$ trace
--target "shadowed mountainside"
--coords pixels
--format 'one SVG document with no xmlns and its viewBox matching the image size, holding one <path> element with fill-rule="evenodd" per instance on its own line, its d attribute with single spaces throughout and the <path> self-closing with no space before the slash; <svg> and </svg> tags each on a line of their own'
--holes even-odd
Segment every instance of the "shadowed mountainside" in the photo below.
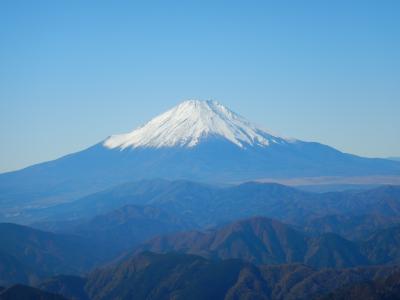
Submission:
<svg viewBox="0 0 400 300">
<path fill-rule="evenodd" d="M 132 248 L 138 244 L 146 240 L 159 235 L 181 231 L 197 227 L 189 222 L 188 222 L 177 216 L 172 215 L 159 208 L 148 206 L 127 205 L 104 215 L 99 215 L 87 221 L 84 221 L 69 229 L 67 232 L 93 240 L 97 244 L 102 246 L 108 257 L 112 257 Z"/>
<path fill-rule="evenodd" d="M 51 293 L 35 288 L 23 285 L 14 285 L 8 288 L 0 289 L 0 300 L 67 300 L 67 298 L 57 294 Z"/>
<path fill-rule="evenodd" d="M 316 236 L 310 236 L 289 225 L 263 217 L 250 218 L 203 231 L 189 231 L 164 235 L 156 235 L 175 230 L 176 223 L 161 223 L 157 226 L 150 222 L 149 227 L 136 229 L 136 225 L 147 224 L 149 215 L 134 207 L 128 214 L 132 219 L 116 218 L 107 219 L 100 218 L 99 225 L 94 226 L 97 222 L 92 223 L 87 232 L 80 235 L 55 234 L 13 224 L 0 224 L 0 259 L 1 267 L 0 278 L 2 283 L 33 283 L 42 278 L 58 274 L 79 274 L 115 258 L 126 250 L 132 249 L 141 241 L 140 245 L 136 246 L 135 254 L 147 250 L 160 253 L 177 252 L 195 254 L 211 259 L 239 259 L 256 264 L 302 263 L 318 268 L 339 268 L 369 265 L 392 264 L 400 261 L 399 243 L 400 227 L 392 227 L 378 231 L 364 241 L 350 241 L 332 233 L 327 233 Z M 160 211 L 150 209 L 150 214 L 158 220 Z M 146 236 L 152 239 L 143 243 Z M 125 225 L 125 220 L 132 226 Z"/>
<path fill-rule="evenodd" d="M 97 216 L 87 221 L 72 222 L 67 226 L 62 222 L 63 231 L 55 233 L 35 229 L 25 226 L 8 223 L 0 223 L 0 283 L 35 283 L 41 278 L 60 273 L 69 274 L 79 274 L 93 267 L 113 259 L 125 251 L 148 239 L 161 234 L 171 233 L 194 227 L 192 225 L 158 208 L 134 206 L 125 206 L 110 213 Z M 42 224 L 42 227 L 54 226 L 50 224 Z"/>
<path fill-rule="evenodd" d="M 398 272 L 391 275 L 386 278 L 380 279 L 361 282 L 353 284 L 349 284 L 330 293 L 326 296 L 323 297 L 319 300 L 391 300 L 400 299 L 400 273 Z"/>
<path fill-rule="evenodd" d="M 41 288 L 59 292 L 58 287 L 71 297 L 75 289 L 77 293 L 73 299 L 90 299 L 96 300 L 117 299 L 228 299 L 314 299 L 349 284 L 382 278 L 399 271 L 397 267 L 371 267 L 351 269 L 335 270 L 330 269 L 318 270 L 302 265 L 257 266 L 238 260 L 215 261 L 192 255 L 172 253 L 166 254 L 156 254 L 148 252 L 144 252 L 111 266 L 91 272 L 86 280 L 77 278 L 74 282 L 70 277 L 66 282 L 61 276 L 41 284 Z M 86 295 L 80 298 L 83 283 Z"/>
<path fill-rule="evenodd" d="M 374 264 L 400 264 L 400 226 L 395 226 L 388 228 L 379 230 L 369 237 L 366 241 L 362 243 L 362 251 L 367 258 Z"/>
<path fill-rule="evenodd" d="M 25 283 L 34 282 L 41 278 L 59 273 L 65 273 L 78 274 L 94 266 L 96 262 L 102 261 L 102 249 L 97 249 L 93 252 L 93 245 L 80 237 L 69 235 L 55 234 L 38 230 L 28 227 L 14 224 L 2 223 L 0 226 L 0 262 L 1 268 L 0 277 L 0 281 L 8 283 L 17 282 L 21 282 Z"/>
</svg>

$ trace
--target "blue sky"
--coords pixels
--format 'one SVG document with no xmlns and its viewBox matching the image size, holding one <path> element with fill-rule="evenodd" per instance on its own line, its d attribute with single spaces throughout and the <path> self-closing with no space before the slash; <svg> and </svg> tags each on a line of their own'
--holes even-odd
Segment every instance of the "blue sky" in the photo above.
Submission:
<svg viewBox="0 0 400 300">
<path fill-rule="evenodd" d="M 102 140 L 109 135 L 128 131 L 183 100 L 190 98 L 217 100 L 249 119 L 275 132 L 305 140 L 319 141 L 347 152 L 373 157 L 400 156 L 400 1 L 155 1 L 0 1 L 0 172 L 15 169 L 78 151 Z"/>
</svg>

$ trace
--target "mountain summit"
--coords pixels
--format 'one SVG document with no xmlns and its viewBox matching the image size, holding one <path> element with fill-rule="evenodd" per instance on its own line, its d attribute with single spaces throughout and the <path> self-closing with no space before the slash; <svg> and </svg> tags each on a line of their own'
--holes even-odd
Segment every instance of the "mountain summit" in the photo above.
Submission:
<svg viewBox="0 0 400 300">
<path fill-rule="evenodd" d="M 209 137 L 226 139 L 241 148 L 252 146 L 267 146 L 273 143 L 286 143 L 286 140 L 280 137 L 274 136 L 266 131 L 252 124 L 242 117 L 235 113 L 216 101 L 210 101 L 188 100 L 178 105 L 164 113 L 156 117 L 143 126 L 129 133 L 111 136 L 103 144 L 110 149 L 118 148 L 122 149 L 129 148 L 148 147 L 152 148 L 171 147 L 193 147 L 200 143 L 200 141 Z"/>
<path fill-rule="evenodd" d="M 20 208 L 27 207 L 33 208 L 60 202 L 74 200 L 81 196 L 102 190 L 124 182 L 155 178 L 196 180 L 206 182 L 220 182 L 245 181 L 266 178 L 282 178 L 339 176 L 400 175 L 400 163 L 388 160 L 364 158 L 341 152 L 331 147 L 319 143 L 285 139 L 274 135 L 256 126 L 217 102 L 190 100 L 182 103 L 168 111 L 156 117 L 143 126 L 129 133 L 112 136 L 85 150 L 62 157 L 56 160 L 43 163 L 10 173 L 0 174 L 0 220 L 6 216 L 20 215 Z"/>
</svg>

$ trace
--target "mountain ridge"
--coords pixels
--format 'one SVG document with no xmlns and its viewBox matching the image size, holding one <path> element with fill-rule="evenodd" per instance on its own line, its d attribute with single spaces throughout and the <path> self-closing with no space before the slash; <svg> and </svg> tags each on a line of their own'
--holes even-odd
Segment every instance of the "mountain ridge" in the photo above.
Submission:
<svg viewBox="0 0 400 300">
<path fill-rule="evenodd" d="M 328 215 L 364 215 L 369 214 L 373 211 L 375 215 L 385 216 L 394 221 L 400 216 L 400 186 L 384 186 L 368 190 L 321 193 L 308 192 L 274 183 L 266 183 L 250 182 L 237 185 L 219 186 L 183 180 L 178 181 L 160 180 L 142 180 L 142 181 L 126 183 L 79 199 L 70 203 L 65 203 L 46 208 L 20 210 L 18 215 L 14 217 L 8 217 L 2 213 L 0 217 L 5 221 L 33 223 L 44 222 L 61 222 L 89 218 L 99 214 L 104 214 L 127 205 L 152 206 L 191 222 L 203 226 L 215 225 L 222 222 L 259 215 L 270 217 L 302 226 L 307 224 L 311 219 Z"/>
<path fill-rule="evenodd" d="M 174 117 L 165 124 L 156 117 L 156 124 L 148 123 L 150 127 L 143 126 L 133 133 L 112 138 L 106 142 L 111 148 L 105 146 L 103 141 L 82 151 L 67 155 L 55 160 L 39 164 L 17 171 L 0 174 L 0 209 L 10 215 L 19 214 L 18 207 L 26 205 L 30 207 L 44 207 L 58 203 L 72 201 L 84 196 L 128 181 L 157 178 L 196 180 L 212 183 L 240 182 L 265 178 L 294 178 L 298 177 L 391 175 L 400 177 L 400 162 L 382 159 L 371 159 L 341 152 L 331 147 L 318 143 L 284 139 L 270 134 L 252 125 L 220 104 L 204 102 L 195 102 L 181 113 L 178 105 L 173 111 Z M 207 111 L 205 116 L 191 117 L 190 111 L 198 112 L 196 105 Z M 209 115 L 210 106 L 223 113 L 224 118 L 212 111 Z M 153 147 L 130 147 L 147 144 Z M 166 144 L 170 147 L 155 147 Z M 12 203 L 13 209 L 7 211 Z"/>
<path fill-rule="evenodd" d="M 315 268 L 344 268 L 371 264 L 361 252 L 361 247 L 356 243 L 347 240 L 333 233 L 325 233 L 315 237 L 310 237 L 290 226 L 273 219 L 262 217 L 254 217 L 233 222 L 223 226 L 201 231 L 197 230 L 160 236 L 149 240 L 136 248 L 133 255 L 146 251 L 162 253 L 176 252 L 202 256 L 208 259 L 240 259 L 255 264 L 278 264 L 299 263 L 311 266 Z M 369 252 L 374 254 L 378 252 L 373 249 Z M 393 257 L 400 257 L 397 253 Z"/>
</svg>

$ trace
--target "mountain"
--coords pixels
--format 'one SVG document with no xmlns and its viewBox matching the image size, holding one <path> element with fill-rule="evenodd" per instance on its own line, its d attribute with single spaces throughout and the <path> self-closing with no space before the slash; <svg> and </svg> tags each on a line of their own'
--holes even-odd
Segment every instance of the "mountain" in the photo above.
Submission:
<svg viewBox="0 0 400 300">
<path fill-rule="evenodd" d="M 76 201 L 41 209 L 31 209 L 25 212 L 24 211 L 16 218 L 28 220 L 34 218 L 56 220 L 56 221 L 67 220 L 88 219 L 103 214 L 107 214 L 122 207 L 132 205 L 157 207 L 165 212 L 166 210 L 171 215 L 180 216 L 185 215 L 185 211 L 196 209 L 199 204 L 206 210 L 205 204 L 212 201 L 216 192 L 220 190 L 218 187 L 194 182 L 184 181 L 172 181 L 156 179 L 154 180 L 145 180 L 127 183 L 81 198 Z M 179 213 L 174 212 L 179 211 Z"/>
<path fill-rule="evenodd" d="M 39 289 L 23 285 L 18 284 L 2 290 L 0 288 L 0 300 L 17 300 L 15 299 L 22 300 L 68 300 L 60 295 L 43 291 Z"/>
<path fill-rule="evenodd" d="M 164 256 L 156 255 L 149 253 L 144 253 L 110 268 L 96 271 L 89 275 L 86 287 L 90 299 L 113 299 L 117 298 L 122 299 L 168 299 L 172 298 L 179 299 L 222 299 L 229 289 L 235 282 L 238 274 L 243 265 L 242 261 L 227 260 L 229 261 L 210 262 L 198 256 L 168 254 Z"/>
<path fill-rule="evenodd" d="M 42 224 L 42 228 L 51 227 L 57 232 L 53 233 L 24 226 L 8 223 L 0 223 L 0 284 L 13 282 L 22 283 L 29 283 L 36 282 L 41 278 L 56 274 L 79 274 L 97 265 L 113 259 L 142 242 L 157 235 L 176 232 L 195 227 L 193 225 L 165 212 L 161 209 L 149 206 L 137 206 L 132 205 L 119 208 L 107 214 L 99 215 L 87 220 L 58 224 Z"/>
<path fill-rule="evenodd" d="M 367 258 L 374 264 L 400 264 L 400 225 L 391 227 L 378 230 L 373 234 L 365 241 L 363 243 L 362 247 L 362 251 Z"/>
<path fill-rule="evenodd" d="M 41 231 L 28 227 L 14 224 L 0 223 L 0 284 L 19 283 L 35 283 L 42 278 L 61 273 L 78 274 L 91 268 L 97 263 L 102 261 L 101 249 L 94 250 L 93 244 L 84 239 L 77 236 L 57 234 Z"/>
<path fill-rule="evenodd" d="M 370 263 L 366 257 L 362 253 L 362 249 L 359 244 L 347 240 L 335 234 L 329 233 L 325 233 L 318 237 L 314 237 L 308 240 L 308 247 L 304 259 L 305 264 L 318 268 L 342 268 L 359 266 L 364 265 L 369 265 Z"/>
<path fill-rule="evenodd" d="M 50 280 L 39 286 L 43 289 L 62 294 L 72 299 L 92 300 L 122 299 L 233 299 L 314 299 L 334 291 L 347 285 L 386 277 L 399 271 L 399 267 L 370 267 L 336 270 L 331 269 L 317 270 L 300 264 L 269 266 L 257 266 L 238 260 L 210 260 L 197 256 L 177 253 L 159 254 L 144 252 L 107 267 L 91 272 L 86 279 L 58 277 Z"/>
<path fill-rule="evenodd" d="M 40 278 L 51 275 L 39 270 L 36 270 L 34 266 L 31 267 L 22 262 L 17 258 L 10 254 L 0 251 L 0 285 L 8 285 L 11 283 L 27 283 L 38 282 Z"/>
<path fill-rule="evenodd" d="M 272 219 L 257 217 L 238 221 L 211 229 L 200 231 L 189 231 L 153 237 L 156 235 L 177 230 L 172 223 L 159 223 L 157 210 L 145 208 L 128 207 L 105 216 L 78 225 L 86 230 L 76 230 L 76 235 L 56 234 L 37 230 L 24 226 L 12 224 L 0 224 L 0 285 L 7 285 L 11 283 L 35 283 L 46 277 L 59 274 L 83 274 L 93 268 L 113 260 L 127 250 L 134 248 L 134 252 L 129 252 L 121 257 L 131 257 L 144 251 L 151 251 L 161 253 L 175 252 L 193 254 L 212 260 L 237 259 L 256 264 L 302 263 L 317 268 L 340 268 L 370 265 L 397 264 L 400 260 L 399 244 L 400 231 L 398 226 L 379 230 L 364 241 L 352 242 L 332 233 L 310 236 L 293 227 Z M 154 238 L 137 246 L 139 242 L 150 237 Z M 155 216 L 154 224 L 152 224 L 151 214 Z"/>
<path fill-rule="evenodd" d="M 321 193 L 312 193 L 277 184 L 248 182 L 243 184 L 222 187 L 187 181 L 146 180 L 138 182 L 128 183 L 85 197 L 73 202 L 59 205 L 44 209 L 30 209 L 22 212 L 11 220 L 15 222 L 22 221 L 61 221 L 87 219 L 100 214 L 106 214 L 125 205 L 148 206 L 160 209 L 165 212 L 186 222 L 195 224 L 200 227 L 211 226 L 243 218 L 255 216 L 264 216 L 305 227 L 310 220 L 330 215 L 356 216 L 370 214 L 378 215 L 382 218 L 386 217 L 393 222 L 400 217 L 400 186 L 386 186 L 364 191 L 352 191 Z M 369 228 L 374 229 L 371 222 Z"/>
<path fill-rule="evenodd" d="M 101 245 L 107 256 L 111 258 L 122 253 L 124 251 L 129 250 L 138 244 L 146 240 L 162 234 L 173 233 L 187 229 L 194 228 L 194 225 L 181 219 L 178 217 L 167 213 L 161 209 L 150 206 L 144 206 L 128 205 L 115 210 L 109 213 L 96 216 L 90 220 L 81 222 L 72 227 L 66 227 L 66 232 L 74 235 L 81 236 L 94 241 L 97 245 Z"/>
<path fill-rule="evenodd" d="M 157 180 L 144 180 L 139 182 L 127 183 L 82 198 L 70 203 L 66 203 L 46 208 L 29 208 L 20 210 L 17 216 L 3 216 L 7 221 L 32 223 L 39 222 L 54 221 L 58 222 L 92 218 L 100 214 L 106 214 L 126 205 L 149 206 L 156 207 L 172 215 L 201 226 L 213 225 L 217 222 L 226 221 L 251 216 L 261 213 L 276 217 L 292 215 L 299 218 L 309 213 L 308 204 L 315 196 L 314 194 L 300 191 L 292 188 L 276 184 L 248 183 L 235 186 L 223 187 L 181 180 L 177 181 Z"/>
<path fill-rule="evenodd" d="M 85 287 L 87 280 L 86 278 L 76 276 L 68 275 L 59 275 L 44 280 L 37 285 L 38 288 L 52 293 L 60 294 L 70 300 L 90 300 L 86 292 Z"/>
<path fill-rule="evenodd" d="M 400 273 L 395 273 L 385 278 L 373 280 L 350 284 L 344 287 L 338 289 L 321 298 L 320 300 L 389 300 L 400 299 Z"/>
<path fill-rule="evenodd" d="M 337 234 L 351 240 L 363 240 L 368 238 L 379 229 L 388 228 L 400 224 L 400 216 L 396 216 L 392 217 L 378 214 L 359 214 L 361 215 L 354 214 L 350 215 L 340 214 L 329 215 L 313 218 L 309 218 L 306 223 L 302 226 L 302 230 L 308 233 L 318 235 L 329 232 Z"/>
<path fill-rule="evenodd" d="M 149 251 L 161 253 L 172 252 L 182 252 L 199 255 L 209 258 L 219 259 L 238 258 L 254 263 L 274 264 L 294 262 L 302 262 L 307 246 L 307 239 L 302 233 L 295 230 L 291 227 L 277 221 L 265 218 L 252 218 L 232 223 L 215 229 L 210 229 L 206 231 L 193 231 L 163 236 L 157 237 L 141 245 L 135 252 Z"/>
<path fill-rule="evenodd" d="M 112 149 L 143 148 L 162 148 L 179 147 L 192 148 L 202 143 L 205 139 L 212 138 L 221 138 L 230 142 L 240 148 L 246 148 L 258 146 L 265 147 L 271 144 L 285 144 L 291 141 L 274 135 L 252 124 L 243 118 L 222 105 L 214 101 L 200 101 L 193 100 L 186 101 L 170 110 L 153 119 L 143 126 L 127 134 L 116 135 L 109 138 L 103 142 L 105 146 Z"/>
<path fill-rule="evenodd" d="M 204 231 L 193 231 L 157 237 L 143 244 L 136 249 L 136 253 L 147 251 L 161 253 L 176 252 L 193 254 L 212 259 L 241 259 L 252 263 L 260 264 L 303 263 L 314 267 L 321 268 L 329 267 L 334 268 L 351 267 L 369 264 L 368 260 L 362 255 L 359 245 L 334 234 L 324 234 L 318 237 L 310 237 L 288 225 L 266 218 L 257 217 L 236 222 L 217 228 Z"/>
<path fill-rule="evenodd" d="M 189 100 L 184 102 L 153 119 L 146 124 L 127 134 L 114 135 L 85 150 L 65 156 L 56 160 L 35 165 L 18 171 L 0 174 L 0 208 L 4 215 L 9 216 L 17 215 L 23 207 L 43 207 L 75 199 L 127 181 L 152 178 L 185 179 L 213 182 L 242 181 L 252 179 L 277 177 L 379 175 L 400 175 L 400 163 L 390 160 L 364 158 L 344 153 L 330 147 L 317 143 L 284 138 L 273 134 L 251 123 L 217 102 Z"/>
</svg>

